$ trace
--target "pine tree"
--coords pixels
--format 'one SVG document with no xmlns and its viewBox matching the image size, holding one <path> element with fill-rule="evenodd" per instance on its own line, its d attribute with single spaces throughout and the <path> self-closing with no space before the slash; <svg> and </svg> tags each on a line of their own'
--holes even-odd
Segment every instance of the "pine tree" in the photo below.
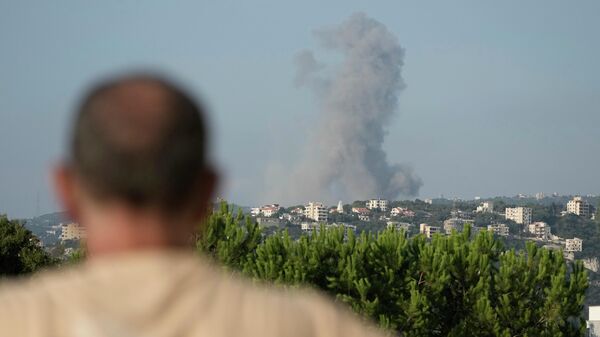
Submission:
<svg viewBox="0 0 600 337">
<path fill-rule="evenodd" d="M 528 244 L 525 251 L 505 250 L 501 243 L 490 232 L 481 232 L 473 237 L 468 226 L 463 232 L 445 236 L 436 235 L 430 241 L 421 236 L 408 238 L 404 232 L 390 229 L 376 234 L 363 233 L 358 236 L 341 228 L 321 229 L 294 241 L 285 231 L 262 239 L 255 223 L 239 214 L 235 216 L 222 204 L 220 211 L 213 213 L 197 246 L 226 265 L 241 271 L 249 277 L 288 286 L 309 286 L 322 290 L 348 305 L 355 311 L 379 323 L 382 327 L 401 332 L 407 336 L 584 336 L 585 323 L 582 317 L 583 296 L 587 287 L 587 275 L 580 263 L 568 266 L 561 252 L 539 248 L 532 243 Z"/>
<path fill-rule="evenodd" d="M 249 217 L 244 217 L 240 209 L 236 215 L 234 215 L 226 202 L 221 202 L 219 209 L 213 212 L 201 226 L 200 230 L 200 234 L 196 242 L 197 249 L 202 252 L 211 256 L 227 267 L 235 269 L 241 269 L 246 260 L 246 257 L 253 252 L 261 241 L 261 232 L 258 224 Z"/>
</svg>

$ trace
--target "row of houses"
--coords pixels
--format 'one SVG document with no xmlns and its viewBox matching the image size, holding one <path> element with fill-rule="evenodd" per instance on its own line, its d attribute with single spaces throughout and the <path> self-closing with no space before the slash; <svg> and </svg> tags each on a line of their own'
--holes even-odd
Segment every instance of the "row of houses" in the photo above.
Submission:
<svg viewBox="0 0 600 337">
<path fill-rule="evenodd" d="M 594 207 L 581 197 L 580 196 L 576 196 L 567 203 L 566 210 L 562 212 L 562 215 L 573 214 L 578 216 L 587 217 L 593 216 L 594 211 Z M 532 223 L 532 209 L 527 207 L 509 207 L 505 209 L 505 218 L 526 226 Z M 485 201 L 480 204 L 475 211 L 481 213 L 494 213 L 494 205 L 492 201 Z"/>
<path fill-rule="evenodd" d="M 281 208 L 282 207 L 278 204 L 271 204 L 260 207 L 252 208 L 251 209 L 250 214 L 253 216 L 258 216 L 271 217 L 277 214 Z"/>
<path fill-rule="evenodd" d="M 431 226 L 424 223 L 420 225 L 420 233 L 424 235 L 428 238 L 431 238 L 434 234 L 439 233 L 449 235 L 453 231 L 461 232 L 464 226 L 470 222 L 463 222 L 456 219 L 450 219 L 445 221 L 443 227 Z M 533 235 L 538 239 L 544 241 L 551 240 L 557 242 L 563 242 L 562 238 L 552 235 L 550 227 L 546 222 L 536 222 L 535 223 L 529 224 L 527 228 L 529 234 Z M 475 234 L 479 231 L 485 230 L 490 231 L 499 236 L 508 237 L 510 232 L 509 226 L 505 224 L 491 224 L 486 227 L 472 227 L 473 233 Z M 568 253 L 581 252 L 583 248 L 583 240 L 576 237 L 574 238 L 564 240 L 564 252 Z"/>
<path fill-rule="evenodd" d="M 336 207 L 328 208 L 322 203 L 314 201 L 309 201 L 303 208 L 299 207 L 290 211 L 290 215 L 300 215 L 306 219 L 318 222 L 327 222 L 330 213 L 344 213 L 344 209 L 341 200 Z M 382 212 L 387 212 L 390 201 L 383 199 L 371 199 L 366 202 L 364 207 L 355 207 L 351 208 L 351 213 L 356 215 L 360 221 L 370 221 L 372 213 L 377 211 Z M 279 213 L 282 208 L 279 204 L 271 204 L 260 207 L 251 208 L 250 214 L 255 217 L 273 217 Z M 397 207 L 391 209 L 390 216 L 395 217 L 415 217 L 415 212 L 407 208 Z M 284 214 L 280 216 L 285 216 L 285 212 Z"/>
<path fill-rule="evenodd" d="M 429 238 L 438 233 L 448 235 L 454 231 L 461 232 L 467 223 L 450 222 L 449 223 L 447 219 L 443 227 L 436 226 L 432 226 L 424 223 L 420 224 L 420 234 L 422 234 Z M 506 237 L 509 235 L 509 227 L 505 224 L 492 224 L 485 227 L 472 227 L 473 234 L 476 234 L 477 232 L 486 230 L 492 232 L 496 235 Z"/>
</svg>

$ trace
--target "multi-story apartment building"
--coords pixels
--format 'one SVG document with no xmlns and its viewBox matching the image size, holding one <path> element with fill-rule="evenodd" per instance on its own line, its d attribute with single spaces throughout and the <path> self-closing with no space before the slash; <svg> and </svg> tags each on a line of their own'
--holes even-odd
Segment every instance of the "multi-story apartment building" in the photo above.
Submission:
<svg viewBox="0 0 600 337">
<path fill-rule="evenodd" d="M 508 236 L 510 231 L 509 232 L 509 227 L 505 224 L 492 224 L 487 226 L 487 230 L 492 232 L 497 235 L 502 236 Z"/>
<path fill-rule="evenodd" d="M 441 228 L 436 226 L 431 226 L 424 223 L 423 223 L 421 224 L 420 225 L 420 233 L 425 235 L 427 238 L 431 238 L 434 234 L 439 233 L 441 232 Z"/>
<path fill-rule="evenodd" d="M 63 241 L 70 240 L 79 240 L 86 237 L 86 232 L 85 227 L 82 226 L 76 223 L 69 223 L 67 224 L 63 224 L 61 227 L 61 234 L 59 238 Z"/>
<path fill-rule="evenodd" d="M 328 212 L 327 210 L 322 203 L 318 202 L 310 202 L 305 206 L 304 215 L 308 218 L 314 220 L 312 221 L 321 222 L 326 222 L 328 218 Z"/>
<path fill-rule="evenodd" d="M 366 202 L 366 207 L 371 210 L 376 209 L 377 209 L 384 212 L 387 211 L 388 205 L 389 204 L 388 200 L 382 199 L 371 199 Z"/>
<path fill-rule="evenodd" d="M 448 219 L 443 222 L 443 228 L 446 234 L 451 234 L 452 230 L 455 230 L 459 232 L 462 232 L 464 225 L 469 224 L 473 225 L 473 220 L 456 217 L 455 217 Z"/>
<path fill-rule="evenodd" d="M 505 217 L 507 220 L 511 220 L 517 223 L 517 224 L 521 224 L 526 226 L 532 223 L 532 209 L 524 207 L 517 207 L 513 208 L 505 208 Z"/>
<path fill-rule="evenodd" d="M 591 208 L 590 204 L 581 197 L 575 197 L 567 203 L 567 213 L 576 214 L 574 215 L 589 217 L 591 212 Z"/>
<path fill-rule="evenodd" d="M 578 238 L 575 238 L 571 239 L 566 239 L 565 244 L 565 251 L 568 252 L 581 252 L 582 250 L 582 244 L 583 240 Z"/>
<path fill-rule="evenodd" d="M 543 222 L 534 222 L 536 223 L 529 224 L 528 227 L 528 232 L 532 234 L 545 240 L 549 238 L 551 233 L 550 228 L 550 227 L 547 223 Z"/>
</svg>

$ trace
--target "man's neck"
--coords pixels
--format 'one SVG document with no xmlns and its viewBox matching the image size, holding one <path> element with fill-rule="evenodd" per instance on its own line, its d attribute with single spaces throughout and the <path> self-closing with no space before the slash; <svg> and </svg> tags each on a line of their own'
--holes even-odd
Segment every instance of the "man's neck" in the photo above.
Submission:
<svg viewBox="0 0 600 337">
<path fill-rule="evenodd" d="M 135 211 L 125 208 L 107 209 L 87 218 L 83 224 L 87 229 L 87 237 L 86 246 L 88 255 L 92 258 L 99 256 L 145 250 L 160 250 L 184 247 L 189 244 L 189 240 L 192 234 L 193 226 L 176 219 L 169 221 L 166 217 L 152 212 L 140 211 Z"/>
</svg>

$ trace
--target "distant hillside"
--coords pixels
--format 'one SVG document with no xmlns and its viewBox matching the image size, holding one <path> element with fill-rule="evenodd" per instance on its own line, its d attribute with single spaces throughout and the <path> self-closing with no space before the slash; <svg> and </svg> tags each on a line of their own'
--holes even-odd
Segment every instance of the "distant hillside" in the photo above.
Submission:
<svg viewBox="0 0 600 337">
<path fill-rule="evenodd" d="M 59 242 L 59 237 L 61 233 L 60 224 L 65 223 L 70 221 L 65 212 L 55 212 L 28 219 L 23 220 L 26 228 L 32 231 L 34 235 L 38 237 L 46 247 L 52 246 Z M 233 204 L 229 206 L 236 212 L 241 209 L 243 213 L 249 213 L 250 208 Z M 218 209 L 220 203 L 215 203 L 213 208 Z"/>
<path fill-rule="evenodd" d="M 55 213 L 51 213 L 25 220 L 25 227 L 30 230 L 42 241 L 45 246 L 50 246 L 58 242 L 61 231 L 59 227 L 61 223 L 68 222 L 68 218 L 64 212 L 57 212 Z"/>
</svg>

